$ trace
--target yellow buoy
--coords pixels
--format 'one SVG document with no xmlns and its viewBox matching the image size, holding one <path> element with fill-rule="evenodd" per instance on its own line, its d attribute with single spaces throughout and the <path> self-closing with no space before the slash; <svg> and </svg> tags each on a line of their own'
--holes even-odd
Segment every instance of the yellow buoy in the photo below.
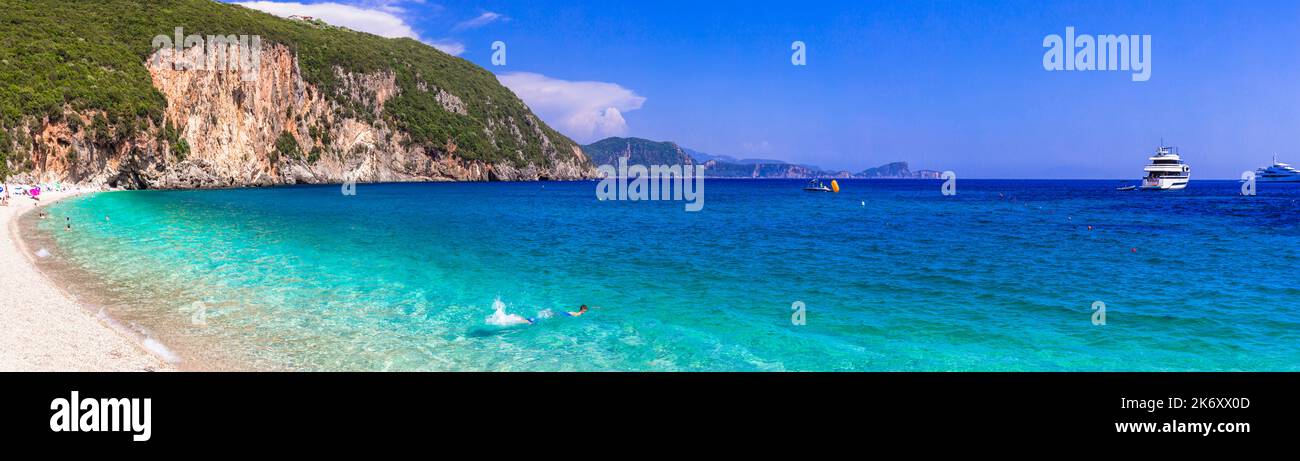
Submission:
<svg viewBox="0 0 1300 461">
<path fill-rule="evenodd" d="M 840 188 L 837 181 L 833 179 L 831 182 L 831 186 L 832 190 L 836 193 L 840 192 Z"/>
</svg>

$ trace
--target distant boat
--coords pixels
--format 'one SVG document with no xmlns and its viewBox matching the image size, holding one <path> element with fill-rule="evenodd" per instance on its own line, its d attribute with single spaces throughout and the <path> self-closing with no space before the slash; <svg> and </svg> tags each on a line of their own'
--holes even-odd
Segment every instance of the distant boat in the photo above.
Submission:
<svg viewBox="0 0 1300 461">
<path fill-rule="evenodd" d="M 1179 154 L 1174 151 L 1169 147 L 1160 146 L 1155 155 L 1148 159 L 1152 162 L 1143 169 L 1148 173 L 1140 185 L 1140 190 L 1180 190 L 1186 187 L 1190 178 L 1190 166 L 1183 162 Z"/>
<path fill-rule="evenodd" d="M 809 182 L 803 189 L 804 191 L 821 192 L 832 192 L 832 189 L 819 180 L 814 179 Z"/>
<path fill-rule="evenodd" d="M 1121 186 L 1115 189 L 1118 191 L 1131 191 L 1137 189 L 1137 185 L 1124 185 L 1126 186 Z"/>
<path fill-rule="evenodd" d="M 1293 167 L 1285 163 L 1279 163 L 1274 155 L 1273 164 L 1267 168 L 1261 168 L 1256 171 L 1256 176 L 1259 181 L 1268 182 L 1300 182 L 1300 171 Z"/>
</svg>

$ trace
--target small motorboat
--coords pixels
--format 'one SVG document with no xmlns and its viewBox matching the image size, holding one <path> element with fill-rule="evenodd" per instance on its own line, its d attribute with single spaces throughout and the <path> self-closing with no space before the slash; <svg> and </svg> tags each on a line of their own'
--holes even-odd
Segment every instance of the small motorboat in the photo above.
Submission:
<svg viewBox="0 0 1300 461">
<path fill-rule="evenodd" d="M 1115 189 L 1118 191 L 1129 191 L 1136 190 L 1138 186 L 1134 185 L 1124 185 L 1126 186 L 1121 186 Z"/>
<path fill-rule="evenodd" d="M 821 192 L 832 192 L 833 190 L 829 187 L 819 180 L 814 179 L 809 182 L 803 189 L 804 191 Z"/>
</svg>

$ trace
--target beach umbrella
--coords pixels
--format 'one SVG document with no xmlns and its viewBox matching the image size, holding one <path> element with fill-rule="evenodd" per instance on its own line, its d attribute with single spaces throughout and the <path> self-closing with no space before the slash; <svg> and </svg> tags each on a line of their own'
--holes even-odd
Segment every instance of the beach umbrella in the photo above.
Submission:
<svg viewBox="0 0 1300 461">
<path fill-rule="evenodd" d="M 33 197 L 38 197 L 41 191 L 40 187 L 33 187 L 29 190 L 29 194 Z"/>
</svg>

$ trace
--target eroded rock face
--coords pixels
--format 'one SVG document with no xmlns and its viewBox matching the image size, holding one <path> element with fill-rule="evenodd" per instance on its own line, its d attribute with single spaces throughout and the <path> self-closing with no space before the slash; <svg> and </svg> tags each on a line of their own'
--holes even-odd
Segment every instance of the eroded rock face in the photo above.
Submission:
<svg viewBox="0 0 1300 461">
<path fill-rule="evenodd" d="M 117 139 L 94 128 L 96 112 L 70 114 L 58 120 L 31 121 L 18 129 L 33 132 L 30 152 L 20 162 L 28 165 L 14 180 L 32 182 L 58 181 L 88 185 L 133 188 L 200 188 L 262 186 L 301 183 L 571 179 L 592 178 L 599 174 L 579 148 L 561 154 L 532 115 L 526 120 L 488 120 L 486 124 L 501 135 L 513 136 L 522 144 L 521 130 L 531 130 L 541 141 L 547 164 L 470 162 L 457 155 L 454 142 L 433 151 L 407 141 L 407 134 L 391 126 L 383 117 L 384 104 L 401 91 L 393 73 L 355 74 L 334 69 L 339 94 L 354 103 L 344 108 L 304 81 L 294 54 L 285 46 L 272 44 L 263 46 L 255 78 L 237 71 L 178 70 L 171 65 L 170 49 L 160 50 L 146 62 L 154 85 L 168 102 L 162 122 L 151 121 L 130 139 Z M 461 115 L 468 114 L 463 99 L 430 83 L 420 83 L 419 90 L 432 92 L 444 110 Z M 282 133 L 288 133 L 299 147 L 283 153 L 276 145 Z M 166 125 L 174 127 L 175 136 L 167 136 Z M 191 58 L 202 50 L 196 49 L 186 55 Z"/>
</svg>

